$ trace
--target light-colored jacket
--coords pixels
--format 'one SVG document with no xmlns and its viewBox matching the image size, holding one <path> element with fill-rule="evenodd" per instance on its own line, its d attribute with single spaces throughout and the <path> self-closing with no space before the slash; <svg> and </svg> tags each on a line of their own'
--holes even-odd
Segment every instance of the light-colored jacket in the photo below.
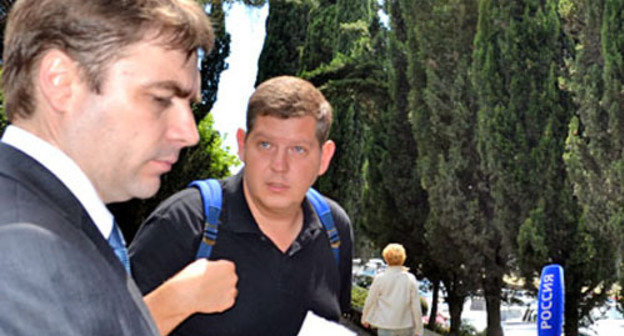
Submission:
<svg viewBox="0 0 624 336">
<path fill-rule="evenodd" d="M 378 328 L 387 329 L 399 329 L 415 327 L 417 335 L 423 335 L 423 328 L 418 283 L 414 275 L 410 273 L 402 266 L 389 266 L 386 270 L 375 277 L 370 288 L 368 296 L 365 303 L 362 315 L 362 323 L 366 322 Z"/>
</svg>

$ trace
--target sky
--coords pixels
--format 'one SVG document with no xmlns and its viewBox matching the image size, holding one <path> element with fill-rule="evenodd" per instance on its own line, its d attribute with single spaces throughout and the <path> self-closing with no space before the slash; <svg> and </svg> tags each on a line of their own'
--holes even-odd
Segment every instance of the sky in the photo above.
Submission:
<svg viewBox="0 0 624 336">
<path fill-rule="evenodd" d="M 266 19 L 268 15 L 268 0 L 265 5 L 258 8 L 244 5 L 241 1 L 227 4 L 225 20 L 226 29 L 231 36 L 230 55 L 226 60 L 229 68 L 221 73 L 217 99 L 211 112 L 215 121 L 215 127 L 224 139 L 224 146 L 229 147 L 229 152 L 233 154 L 237 153 L 236 132 L 238 128 L 245 128 L 245 117 L 247 102 L 253 91 L 257 75 L 258 59 L 262 49 L 266 33 Z"/>
</svg>

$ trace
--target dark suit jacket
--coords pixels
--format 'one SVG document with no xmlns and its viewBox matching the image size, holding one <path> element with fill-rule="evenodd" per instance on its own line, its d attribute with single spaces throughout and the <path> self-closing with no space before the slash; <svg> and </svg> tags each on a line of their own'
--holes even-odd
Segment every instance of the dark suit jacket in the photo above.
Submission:
<svg viewBox="0 0 624 336">
<path fill-rule="evenodd" d="M 69 190 L 48 170 L 30 157 L 10 146 L 0 143 L 0 335 L 74 335 L 87 336 L 110 335 L 158 335 L 157 330 L 136 286 L 82 206 Z"/>
</svg>

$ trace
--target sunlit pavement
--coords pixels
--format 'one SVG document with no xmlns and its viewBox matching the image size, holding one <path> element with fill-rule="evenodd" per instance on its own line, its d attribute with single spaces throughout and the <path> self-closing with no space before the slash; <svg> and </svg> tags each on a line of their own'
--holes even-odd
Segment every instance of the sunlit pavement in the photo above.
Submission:
<svg viewBox="0 0 624 336">
<path fill-rule="evenodd" d="M 528 323 L 530 324 L 525 324 L 510 326 L 506 326 L 503 328 L 504 334 L 506 336 L 536 336 L 537 334 L 537 328 L 536 324 L 532 323 Z"/>
</svg>

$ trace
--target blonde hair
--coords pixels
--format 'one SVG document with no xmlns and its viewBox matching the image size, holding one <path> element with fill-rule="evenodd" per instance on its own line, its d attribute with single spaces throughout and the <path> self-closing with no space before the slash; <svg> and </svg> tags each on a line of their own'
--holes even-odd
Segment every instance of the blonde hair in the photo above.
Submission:
<svg viewBox="0 0 624 336">
<path fill-rule="evenodd" d="M 402 266 L 405 261 L 406 257 L 406 253 L 405 249 L 401 244 L 395 243 L 389 243 L 383 250 L 382 255 L 385 260 L 389 266 Z"/>
</svg>

